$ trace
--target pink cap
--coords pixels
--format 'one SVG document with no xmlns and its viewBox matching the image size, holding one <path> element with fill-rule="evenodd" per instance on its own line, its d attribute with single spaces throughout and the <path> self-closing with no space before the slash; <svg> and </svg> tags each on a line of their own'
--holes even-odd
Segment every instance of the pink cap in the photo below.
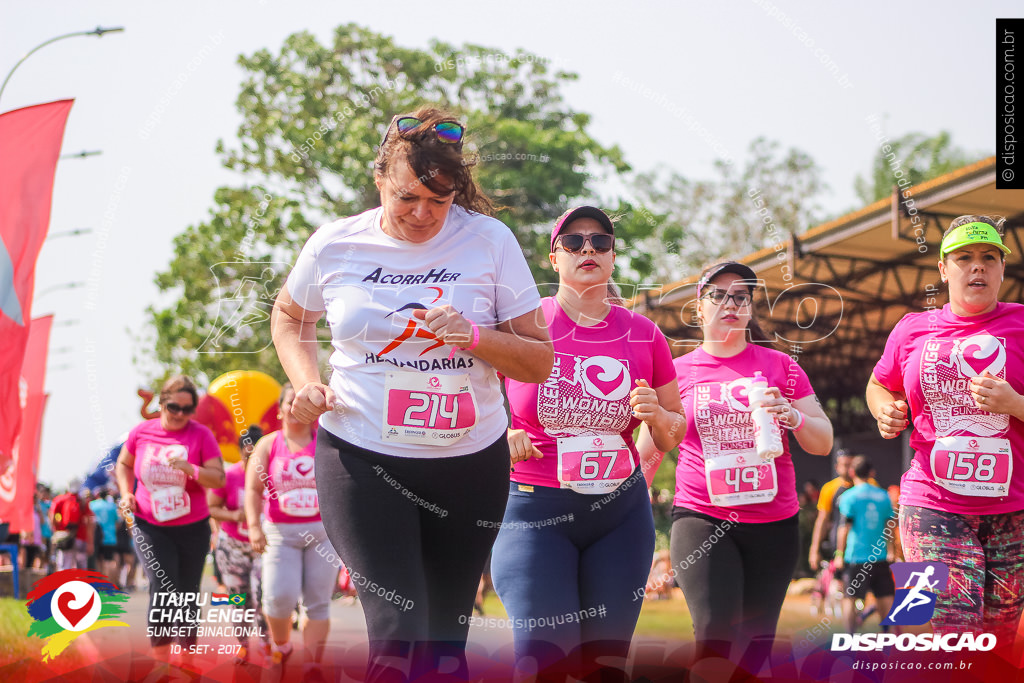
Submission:
<svg viewBox="0 0 1024 683">
<path fill-rule="evenodd" d="M 554 251 L 555 240 L 563 226 L 578 218 L 592 218 L 600 223 L 607 233 L 614 235 L 614 228 L 611 219 L 601 209 L 590 206 L 581 206 L 567 211 L 559 217 L 554 225 L 551 236 L 550 245 L 551 251 Z"/>
</svg>

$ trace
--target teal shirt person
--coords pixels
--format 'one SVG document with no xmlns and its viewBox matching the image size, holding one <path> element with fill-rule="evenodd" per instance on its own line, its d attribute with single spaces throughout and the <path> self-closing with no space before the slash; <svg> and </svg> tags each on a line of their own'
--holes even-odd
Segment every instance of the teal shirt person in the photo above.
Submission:
<svg viewBox="0 0 1024 683">
<path fill-rule="evenodd" d="M 102 546 L 117 546 L 117 538 L 116 527 L 118 519 L 117 509 L 116 505 L 111 498 L 106 497 L 90 501 L 89 506 L 95 516 L 97 525 L 102 530 Z"/>
<path fill-rule="evenodd" d="M 895 515 L 887 491 L 868 483 L 860 483 L 845 492 L 838 500 L 839 512 L 850 525 L 844 556 L 845 564 L 862 564 L 870 562 L 885 561 L 887 553 L 887 540 L 885 532 L 888 521 Z"/>
</svg>

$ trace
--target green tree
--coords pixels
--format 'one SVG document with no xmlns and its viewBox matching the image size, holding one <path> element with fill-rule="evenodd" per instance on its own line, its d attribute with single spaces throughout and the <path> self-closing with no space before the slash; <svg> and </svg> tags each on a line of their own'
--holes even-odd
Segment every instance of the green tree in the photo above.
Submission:
<svg viewBox="0 0 1024 683">
<path fill-rule="evenodd" d="M 235 142 L 217 144 L 226 166 L 241 174 L 244 186 L 218 188 L 209 220 L 190 227 L 175 239 L 173 260 L 155 281 L 172 303 L 150 308 L 157 362 L 167 372 L 182 370 L 206 380 L 234 368 L 260 369 L 283 379 L 270 339 L 269 310 L 298 251 L 317 225 L 375 207 L 380 201 L 372 177 L 372 163 L 381 135 L 391 116 L 430 102 L 455 111 L 468 126 L 466 153 L 478 155 L 477 180 L 501 207 L 498 217 L 514 230 L 539 280 L 551 279 L 545 266 L 550 223 L 578 197 L 591 195 L 594 178 L 629 170 L 618 148 L 601 146 L 588 134 L 589 116 L 572 110 L 564 101 L 560 88 L 577 76 L 550 68 L 545 59 L 526 53 L 507 54 L 479 45 L 454 46 L 434 40 L 426 50 L 401 47 L 388 37 L 351 24 L 337 27 L 331 45 L 321 45 L 313 35 L 301 32 L 288 37 L 277 55 L 265 49 L 238 59 L 246 75 L 236 104 L 243 117 Z"/>
<path fill-rule="evenodd" d="M 892 195 L 892 187 L 897 184 L 896 170 L 900 170 L 912 185 L 917 185 L 983 158 L 984 154 L 972 154 L 953 144 L 950 132 L 940 131 L 937 135 L 929 137 L 923 133 L 913 132 L 886 143 L 891 148 L 887 152 L 883 147 L 876 153 L 868 179 L 857 175 L 854 186 L 858 196 L 866 205 Z"/>
<path fill-rule="evenodd" d="M 739 257 L 788 239 L 790 233 L 800 234 L 819 222 L 822 210 L 818 200 L 826 188 L 821 179 L 821 170 L 810 156 L 797 149 L 782 150 L 779 143 L 758 137 L 751 142 L 742 165 L 719 161 L 715 163 L 713 177 L 706 180 L 690 180 L 678 173 L 664 170 L 639 174 L 632 184 L 641 216 L 649 219 L 650 229 L 645 235 L 635 230 L 638 242 L 628 264 L 621 268 L 624 279 L 660 284 L 670 283 L 694 274 L 709 263 Z"/>
</svg>

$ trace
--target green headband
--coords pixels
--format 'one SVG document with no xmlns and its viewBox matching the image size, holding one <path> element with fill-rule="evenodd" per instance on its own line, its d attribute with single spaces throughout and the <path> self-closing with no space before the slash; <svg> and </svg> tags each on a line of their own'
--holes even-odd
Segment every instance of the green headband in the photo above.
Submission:
<svg viewBox="0 0 1024 683">
<path fill-rule="evenodd" d="M 997 247 L 1005 254 L 1012 253 L 1003 243 L 998 231 L 992 226 L 986 223 L 978 222 L 973 222 L 959 226 L 945 236 L 940 247 L 940 256 L 944 258 L 948 253 L 972 244 L 990 244 Z"/>
</svg>

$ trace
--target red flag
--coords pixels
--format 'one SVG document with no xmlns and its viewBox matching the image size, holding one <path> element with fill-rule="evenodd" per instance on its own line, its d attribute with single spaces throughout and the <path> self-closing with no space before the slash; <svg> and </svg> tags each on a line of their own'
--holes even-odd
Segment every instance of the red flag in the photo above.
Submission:
<svg viewBox="0 0 1024 683">
<path fill-rule="evenodd" d="M 28 336 L 27 324 L 30 320 L 35 265 L 49 226 L 53 182 L 66 122 L 73 100 L 64 100 L 11 111 L 0 115 L 0 472 L 11 457 L 13 445 L 21 418 L 18 383 Z"/>
<path fill-rule="evenodd" d="M 53 320 L 53 315 L 32 320 L 29 330 L 28 341 L 19 381 L 19 407 L 23 415 L 20 431 L 13 444 L 13 458 L 0 475 L 0 519 L 10 522 L 10 532 L 33 531 L 33 496 L 36 480 L 36 468 L 43 413 L 46 397 L 44 391 L 46 362 L 49 338 Z"/>
</svg>

